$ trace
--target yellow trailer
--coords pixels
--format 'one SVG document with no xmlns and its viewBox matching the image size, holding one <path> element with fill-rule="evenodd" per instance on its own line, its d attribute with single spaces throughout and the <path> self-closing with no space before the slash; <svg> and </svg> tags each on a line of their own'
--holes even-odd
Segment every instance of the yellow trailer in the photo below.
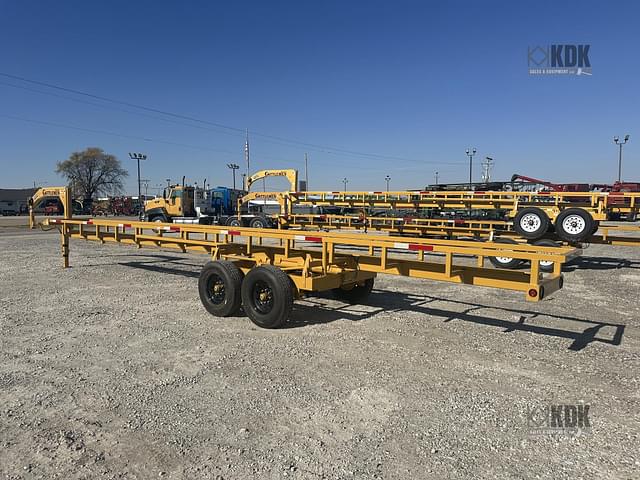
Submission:
<svg viewBox="0 0 640 480">
<path fill-rule="evenodd" d="M 334 215 L 294 214 L 279 222 L 281 227 L 309 230 L 331 230 L 336 229 L 347 230 L 384 232 L 388 234 L 455 239 L 461 239 L 510 243 L 529 243 L 542 246 L 559 246 L 564 244 L 549 233 L 541 239 L 526 241 L 513 228 L 513 223 L 506 221 L 454 219 L 430 219 L 410 217 L 369 217 L 353 215 Z M 583 243 L 617 246 L 640 247 L 640 225 L 619 225 L 599 224 L 597 232 L 580 242 L 572 242 L 571 245 L 581 248 Z M 499 268 L 519 268 L 523 263 L 514 258 L 502 257 L 489 257 L 490 261 Z M 548 272 L 553 270 L 553 264 L 541 261 L 540 268 Z"/>
<path fill-rule="evenodd" d="M 552 192 L 548 191 L 530 192 L 496 191 L 406 191 L 384 192 L 303 192 L 289 191 L 285 192 L 252 192 L 242 199 L 240 203 L 259 198 L 273 198 L 280 204 L 282 217 L 286 223 L 288 216 L 294 213 L 294 205 L 309 206 L 325 206 L 368 209 L 377 208 L 419 210 L 423 209 L 446 210 L 503 210 L 506 216 L 513 221 L 513 228 L 521 237 L 531 240 L 542 239 L 554 226 L 556 235 L 562 240 L 572 242 L 584 241 L 597 230 L 598 222 L 607 220 L 614 214 L 636 215 L 640 209 L 640 192 Z"/>
<path fill-rule="evenodd" d="M 507 245 L 493 242 L 427 239 L 356 233 L 314 232 L 310 235 L 300 231 L 200 225 L 184 225 L 144 222 L 124 222 L 105 220 L 47 219 L 44 224 L 59 227 L 64 268 L 69 266 L 69 240 L 76 239 L 133 245 L 138 247 L 165 248 L 208 254 L 212 259 L 202 269 L 198 284 L 199 296 L 206 310 L 217 316 L 233 316 L 242 307 L 252 321 L 263 328 L 275 328 L 287 321 L 295 299 L 309 292 L 331 290 L 340 298 L 353 302 L 363 301 L 370 292 L 377 274 L 396 275 L 462 284 L 497 288 L 524 292 L 527 301 L 537 301 L 563 287 L 561 265 L 581 252 L 573 247 L 545 247 L 522 244 Z M 485 258 L 493 256 L 507 256 L 530 262 L 531 268 L 527 271 L 504 270 L 485 267 Z M 554 266 L 552 273 L 543 274 L 540 269 L 540 262 L 551 262 Z"/>
</svg>

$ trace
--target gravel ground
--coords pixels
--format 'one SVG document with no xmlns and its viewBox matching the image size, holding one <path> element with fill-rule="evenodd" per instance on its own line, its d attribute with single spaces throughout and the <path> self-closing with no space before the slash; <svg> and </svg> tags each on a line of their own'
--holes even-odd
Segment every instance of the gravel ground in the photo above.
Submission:
<svg viewBox="0 0 640 480">
<path fill-rule="evenodd" d="M 381 275 L 367 305 L 349 306 L 322 294 L 297 302 L 290 326 L 272 332 L 257 328 L 245 318 L 218 319 L 207 314 L 198 299 L 196 281 L 206 257 L 71 241 L 71 268 L 62 271 L 58 235 L 6 227 L 0 231 L 0 320 L 2 335 L 0 377 L 0 477 L 13 479 L 140 478 L 294 479 L 445 478 L 640 478 L 639 371 L 639 313 L 640 249 L 591 246 L 566 275 L 565 288 L 538 304 L 525 303 L 523 294 Z M 536 435 L 527 412 L 554 404 L 589 404 L 590 430 Z"/>
</svg>

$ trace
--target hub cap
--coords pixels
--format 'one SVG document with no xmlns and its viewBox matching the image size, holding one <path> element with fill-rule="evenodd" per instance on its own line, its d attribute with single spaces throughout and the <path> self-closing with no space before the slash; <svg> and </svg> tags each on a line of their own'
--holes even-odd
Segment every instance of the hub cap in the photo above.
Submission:
<svg viewBox="0 0 640 480">
<path fill-rule="evenodd" d="M 224 282 L 220 276 L 213 274 L 210 278 L 208 284 L 209 299 L 215 304 L 220 304 L 224 302 L 226 295 L 226 291 Z"/>
<path fill-rule="evenodd" d="M 267 283 L 261 281 L 257 281 L 253 287 L 253 298 L 255 306 L 257 311 L 263 314 L 267 314 L 272 310 L 273 306 L 273 292 Z"/>
<path fill-rule="evenodd" d="M 585 230 L 586 226 L 586 222 L 581 216 L 577 215 L 570 215 L 562 221 L 562 226 L 563 230 L 568 233 L 573 234 L 577 234 L 581 233 Z"/>
<path fill-rule="evenodd" d="M 541 224 L 541 220 L 539 216 L 532 213 L 528 213 L 523 216 L 520 220 L 520 227 L 525 231 L 529 233 L 535 232 L 540 229 Z"/>
<path fill-rule="evenodd" d="M 510 257 L 504 257 L 496 256 L 498 257 L 494 257 L 499 263 L 503 263 L 505 264 L 510 262 L 514 259 Z"/>
</svg>

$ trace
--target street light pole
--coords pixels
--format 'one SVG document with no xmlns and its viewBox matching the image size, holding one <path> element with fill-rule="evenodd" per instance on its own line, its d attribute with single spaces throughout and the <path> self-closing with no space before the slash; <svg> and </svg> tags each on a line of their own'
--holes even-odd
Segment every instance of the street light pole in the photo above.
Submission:
<svg viewBox="0 0 640 480">
<path fill-rule="evenodd" d="M 346 192 L 347 187 L 348 179 L 345 177 L 342 181 L 344 185 L 344 192 Z"/>
<path fill-rule="evenodd" d="M 435 184 L 438 185 L 438 181 L 439 173 L 437 170 L 435 173 Z"/>
<path fill-rule="evenodd" d="M 472 190 L 472 167 L 473 157 L 476 153 L 476 148 L 466 149 L 466 154 L 469 158 L 469 189 Z"/>
<path fill-rule="evenodd" d="M 619 147 L 618 171 L 618 183 L 622 182 L 621 181 L 622 156 L 623 145 L 625 145 L 628 141 L 630 137 L 627 133 L 625 136 L 623 141 L 620 141 L 619 137 L 617 136 L 614 137 L 614 143 L 618 145 Z"/>
<path fill-rule="evenodd" d="M 240 168 L 239 165 L 238 165 L 234 163 L 230 163 L 226 165 L 232 170 L 233 180 L 233 188 L 235 191 L 236 187 L 236 173 L 235 175 L 236 170 Z"/>
<path fill-rule="evenodd" d="M 389 189 L 389 183 L 391 179 L 392 178 L 388 175 L 385 176 L 386 186 L 386 190 L 388 193 Z"/>
<path fill-rule="evenodd" d="M 140 164 L 140 160 L 147 160 L 147 154 L 137 153 L 129 153 L 130 158 L 137 161 L 137 169 L 138 191 L 139 215 L 139 219 L 142 220 L 144 213 L 144 203 L 142 202 L 141 193 Z"/>
</svg>

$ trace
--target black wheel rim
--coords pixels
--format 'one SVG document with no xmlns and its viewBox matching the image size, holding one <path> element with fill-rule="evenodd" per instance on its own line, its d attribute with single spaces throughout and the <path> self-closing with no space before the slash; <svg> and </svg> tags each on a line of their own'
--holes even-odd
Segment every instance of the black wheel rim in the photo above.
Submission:
<svg viewBox="0 0 640 480">
<path fill-rule="evenodd" d="M 225 301 L 226 295 L 226 290 L 224 282 L 222 278 L 216 274 L 212 274 L 209 278 L 207 283 L 207 287 L 208 297 L 211 302 L 215 304 L 221 304 Z"/>
<path fill-rule="evenodd" d="M 258 312 L 262 314 L 266 314 L 270 312 L 273 308 L 274 299 L 273 298 L 273 291 L 269 285 L 265 282 L 261 281 L 256 281 L 253 287 L 252 295 L 254 302 L 255 307 Z"/>
</svg>

